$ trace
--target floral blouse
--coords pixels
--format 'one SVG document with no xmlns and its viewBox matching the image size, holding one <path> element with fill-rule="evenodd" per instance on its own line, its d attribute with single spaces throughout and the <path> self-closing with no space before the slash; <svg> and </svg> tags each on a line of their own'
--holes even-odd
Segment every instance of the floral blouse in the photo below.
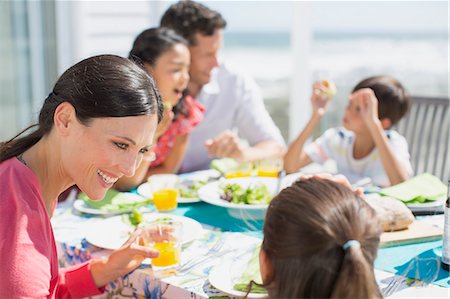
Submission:
<svg viewBox="0 0 450 299">
<path fill-rule="evenodd" d="M 155 167 L 163 163 L 167 157 L 167 155 L 172 149 L 174 145 L 177 136 L 187 134 L 191 132 L 199 123 L 203 118 L 203 113 L 205 109 L 203 105 L 197 102 L 196 102 L 194 98 L 190 96 L 186 96 L 185 101 L 188 108 L 189 116 L 187 117 L 181 114 L 177 118 L 169 127 L 162 136 L 160 136 L 154 150 L 156 158 L 151 164 L 150 167 Z"/>
</svg>

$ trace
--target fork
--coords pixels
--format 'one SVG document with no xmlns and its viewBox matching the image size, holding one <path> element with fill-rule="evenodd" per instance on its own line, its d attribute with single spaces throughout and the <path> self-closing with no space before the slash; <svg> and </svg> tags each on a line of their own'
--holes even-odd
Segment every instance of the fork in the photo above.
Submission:
<svg viewBox="0 0 450 299">
<path fill-rule="evenodd" d="M 221 237 L 204 255 L 200 256 L 189 261 L 180 267 L 178 271 L 179 273 L 183 273 L 188 271 L 207 260 L 209 258 L 217 255 L 223 247 L 225 240 Z"/>
<path fill-rule="evenodd" d="M 399 278 L 393 277 L 393 278 L 387 286 L 382 292 L 383 293 L 383 297 L 387 297 L 392 295 L 396 290 L 397 288 L 404 280 L 403 278 Z"/>
</svg>

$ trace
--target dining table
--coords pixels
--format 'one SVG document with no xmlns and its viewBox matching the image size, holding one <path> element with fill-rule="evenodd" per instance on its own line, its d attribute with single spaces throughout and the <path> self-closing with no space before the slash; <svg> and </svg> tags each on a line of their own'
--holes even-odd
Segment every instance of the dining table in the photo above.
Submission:
<svg viewBox="0 0 450 299">
<path fill-rule="evenodd" d="M 223 284 L 220 280 L 234 271 L 232 265 L 248 261 L 255 250 L 261 243 L 263 236 L 263 220 L 250 217 L 233 215 L 227 208 L 200 201 L 180 204 L 170 215 L 186 217 L 194 220 L 201 224 L 201 228 L 191 242 L 183 245 L 180 264 L 177 271 L 156 275 L 149 262 L 145 261 L 135 270 L 117 279 L 106 286 L 104 293 L 92 298 L 241 298 L 243 294 L 225 288 L 219 289 L 214 286 Z M 379 248 L 375 265 L 375 277 L 384 297 L 395 298 L 450 298 L 450 281 L 449 272 L 441 268 L 440 258 L 442 247 L 442 238 L 436 238 L 432 240 Z M 91 259 L 108 255 L 112 251 L 92 244 L 87 236 L 92 234 L 93 229 L 105 222 L 109 217 L 81 212 L 74 208 L 75 191 L 67 200 L 58 204 L 52 218 L 52 223 L 57 244 L 59 265 L 61 267 L 79 264 Z M 417 216 L 415 220 L 442 229 L 445 217 L 441 214 Z M 147 212 L 151 213 L 153 206 L 149 204 Z M 110 234 L 115 234 L 112 227 Z"/>
</svg>

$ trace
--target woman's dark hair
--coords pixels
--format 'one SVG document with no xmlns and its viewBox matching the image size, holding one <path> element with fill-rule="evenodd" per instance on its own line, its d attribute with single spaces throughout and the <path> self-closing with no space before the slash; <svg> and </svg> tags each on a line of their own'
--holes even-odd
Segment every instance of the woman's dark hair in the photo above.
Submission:
<svg viewBox="0 0 450 299">
<path fill-rule="evenodd" d="M 67 69 L 57 81 L 52 91 L 45 100 L 40 111 L 38 123 L 27 128 L 10 140 L 0 144 L 0 162 L 21 154 L 35 144 L 44 136 L 48 134 L 53 127 L 55 109 L 63 102 L 69 102 L 75 109 L 77 118 L 83 125 L 88 125 L 93 118 L 134 116 L 143 115 L 158 115 L 158 122 L 162 119 L 163 107 L 160 95 L 152 78 L 140 67 L 126 58 L 113 55 L 99 55 L 84 60 Z M 26 136 L 18 137 L 30 128 L 38 128 Z"/>
<path fill-rule="evenodd" d="M 209 36 L 213 35 L 216 30 L 226 28 L 226 21 L 219 12 L 212 10 L 205 6 L 194 1 L 179 1 L 168 8 L 162 17 L 160 22 L 160 26 L 174 29 L 179 34 L 183 36 L 189 43 L 193 47 L 197 42 L 194 36 L 198 33 L 201 33 L 202 35 Z"/>
<path fill-rule="evenodd" d="M 137 36 L 129 53 L 129 59 L 142 66 L 146 63 L 153 67 L 155 66 L 156 62 L 161 55 L 170 50 L 177 44 L 182 44 L 188 47 L 188 42 L 173 30 L 168 28 L 160 27 L 162 28 L 151 28 L 143 31 Z M 177 104 L 173 108 L 174 116 L 175 120 L 180 113 L 188 118 L 189 113 L 185 103 L 184 95 Z"/>
<path fill-rule="evenodd" d="M 380 121 L 385 118 L 390 120 L 392 125 L 396 124 L 409 110 L 411 105 L 411 98 L 409 94 L 400 82 L 394 77 L 383 75 L 366 78 L 358 83 L 354 88 L 352 92 L 365 88 L 369 88 L 373 90 L 378 100 L 378 113 Z"/>
<path fill-rule="evenodd" d="M 262 246 L 272 266 L 272 273 L 264 285 L 268 290 L 270 298 L 382 298 L 375 280 L 373 268 L 381 232 L 381 227 L 372 208 L 348 188 L 332 181 L 312 178 L 295 182 L 292 186 L 283 190 L 273 199 L 268 208 L 264 226 L 264 238 Z M 345 250 L 342 245 L 351 240 L 360 241 L 360 246 L 351 246 Z"/>
</svg>

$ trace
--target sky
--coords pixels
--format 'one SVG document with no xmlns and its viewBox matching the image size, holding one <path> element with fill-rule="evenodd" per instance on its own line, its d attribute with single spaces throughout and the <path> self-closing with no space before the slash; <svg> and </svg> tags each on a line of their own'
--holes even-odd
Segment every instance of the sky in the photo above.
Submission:
<svg viewBox="0 0 450 299">
<path fill-rule="evenodd" d="M 329 32 L 340 31 L 363 32 L 367 31 L 382 32 L 409 32 L 414 33 L 429 32 L 448 33 L 449 23 L 449 1 L 306 1 L 302 2 L 296 1 L 199 1 L 212 8 L 219 11 L 228 22 L 227 31 L 287 31 L 291 26 L 293 5 L 310 5 L 313 30 Z"/>
</svg>

